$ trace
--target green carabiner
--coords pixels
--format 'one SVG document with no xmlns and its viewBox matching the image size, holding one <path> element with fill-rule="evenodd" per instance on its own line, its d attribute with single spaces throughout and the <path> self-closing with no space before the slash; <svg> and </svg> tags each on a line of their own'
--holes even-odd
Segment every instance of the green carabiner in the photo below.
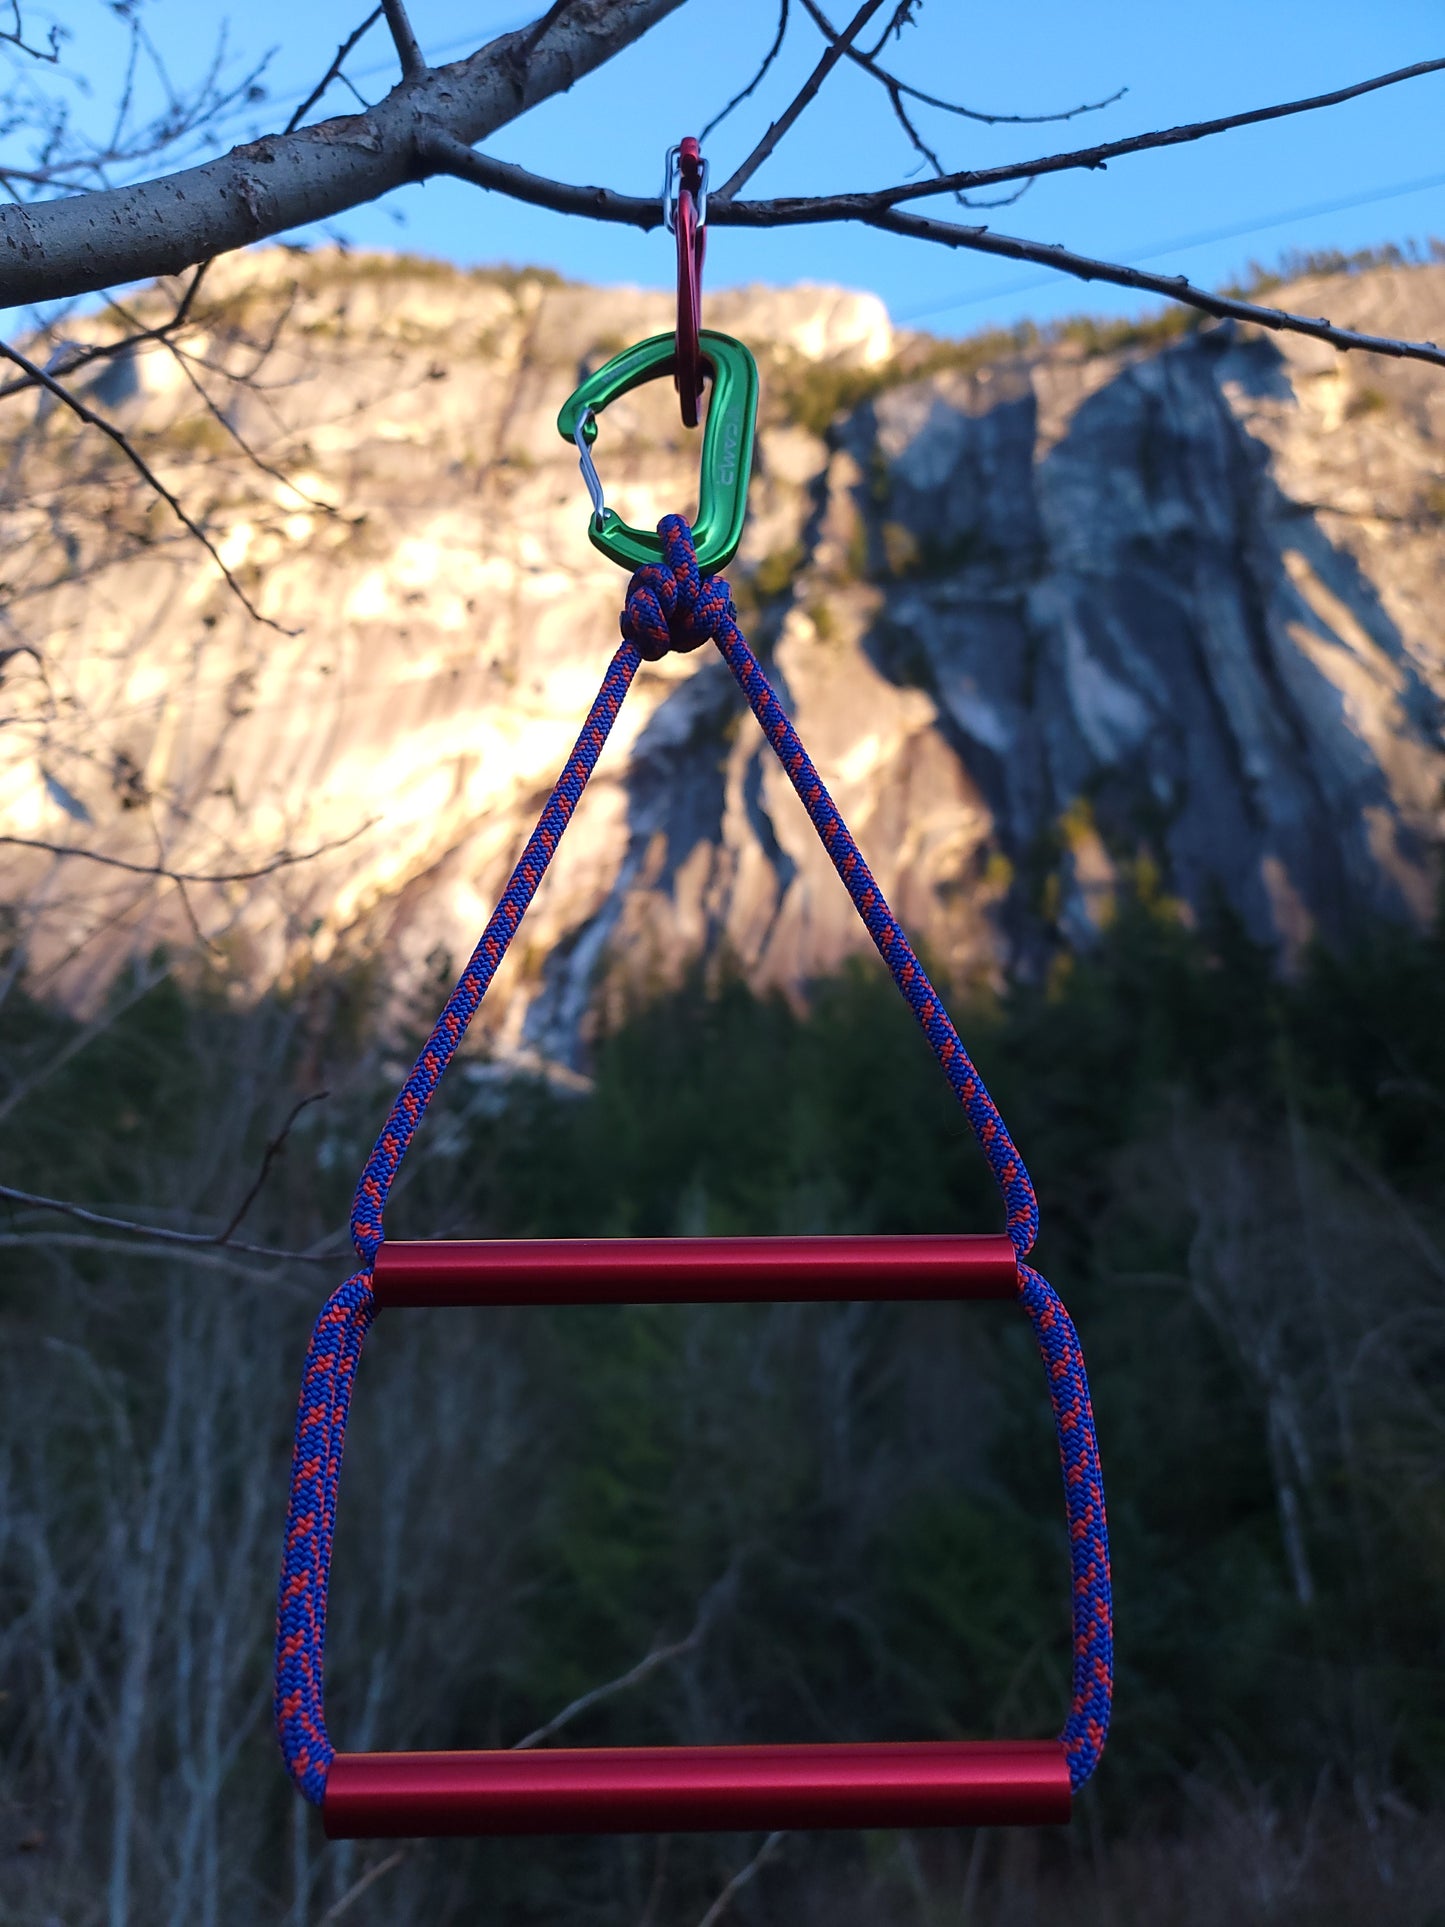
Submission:
<svg viewBox="0 0 1445 1927">
<path fill-rule="evenodd" d="M 713 379 L 703 435 L 698 514 L 693 533 L 699 568 L 703 573 L 713 573 L 730 563 L 741 542 L 751 468 L 759 385 L 755 360 L 744 343 L 725 335 L 704 329 L 700 334 L 702 359 Z M 594 506 L 587 534 L 595 547 L 628 571 L 663 560 L 657 533 L 634 528 L 606 506 L 590 452 L 597 435 L 597 415 L 615 399 L 646 382 L 674 370 L 676 337 L 670 333 L 647 339 L 619 353 L 586 379 L 563 406 L 557 421 L 562 439 L 576 444 Z"/>
</svg>

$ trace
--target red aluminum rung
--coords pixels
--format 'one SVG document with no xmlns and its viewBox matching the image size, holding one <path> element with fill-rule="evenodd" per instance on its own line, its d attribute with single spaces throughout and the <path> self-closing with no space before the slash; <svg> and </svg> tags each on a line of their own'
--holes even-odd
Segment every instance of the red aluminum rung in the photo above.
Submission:
<svg viewBox="0 0 1445 1927">
<path fill-rule="evenodd" d="M 1071 1793 L 1067 1759 L 1060 1741 L 1051 1740 L 408 1753 L 338 1754 L 331 1764 L 323 1807 L 324 1832 L 331 1838 L 429 1837 L 488 1834 L 695 1831 L 1063 1824 L 1070 1819 Z"/>
<path fill-rule="evenodd" d="M 379 1307 L 406 1307 L 813 1301 L 1012 1299 L 1018 1290 L 1016 1253 L 1005 1235 L 976 1235 L 574 1240 L 520 1240 L 383 1243 L 376 1257 L 373 1288 Z"/>
</svg>

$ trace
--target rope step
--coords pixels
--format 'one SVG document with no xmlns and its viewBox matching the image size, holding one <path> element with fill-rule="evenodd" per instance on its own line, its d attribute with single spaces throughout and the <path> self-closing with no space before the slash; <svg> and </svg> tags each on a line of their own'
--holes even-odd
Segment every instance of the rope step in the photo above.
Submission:
<svg viewBox="0 0 1445 1927">
<path fill-rule="evenodd" d="M 383 1242 L 376 1255 L 372 1284 L 377 1309 L 400 1307 L 702 1303 L 1016 1299 L 1019 1291 L 1017 1254 L 1007 1235 L 712 1237 L 708 1238 Z"/>
<path fill-rule="evenodd" d="M 322 1808 L 323 1827 L 330 1838 L 407 1838 L 535 1833 L 718 1831 L 1066 1824 L 1071 1814 L 1070 1768 L 1061 1740 L 918 1742 L 506 1751 L 337 1754 L 332 1761 Z"/>
</svg>

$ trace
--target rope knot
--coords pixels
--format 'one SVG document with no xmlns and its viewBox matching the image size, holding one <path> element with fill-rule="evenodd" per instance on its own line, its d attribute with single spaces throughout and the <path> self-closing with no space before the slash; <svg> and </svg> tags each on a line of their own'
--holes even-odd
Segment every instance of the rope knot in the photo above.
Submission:
<svg viewBox="0 0 1445 1927">
<path fill-rule="evenodd" d="M 620 627 L 624 639 L 634 645 L 645 660 L 657 661 L 670 651 L 689 652 L 713 638 L 722 623 L 736 621 L 729 585 L 722 577 L 700 575 L 690 527 L 682 516 L 668 514 L 657 524 L 664 557 L 663 564 L 646 564 L 634 573 L 630 581 Z"/>
</svg>

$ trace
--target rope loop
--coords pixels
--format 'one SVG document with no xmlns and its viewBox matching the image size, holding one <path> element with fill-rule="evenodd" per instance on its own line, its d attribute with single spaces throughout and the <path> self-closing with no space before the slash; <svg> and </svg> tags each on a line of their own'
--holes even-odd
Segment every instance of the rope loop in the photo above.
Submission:
<svg viewBox="0 0 1445 1927">
<path fill-rule="evenodd" d="M 690 527 L 682 516 L 669 515 L 657 525 L 664 552 L 664 564 L 644 564 L 629 581 L 620 632 L 646 660 L 657 661 L 671 651 L 690 652 L 716 636 L 725 625 L 736 626 L 731 590 L 723 577 L 700 575 Z"/>
<path fill-rule="evenodd" d="M 714 640 L 794 788 L 861 919 L 958 1098 L 1002 1194 L 1010 1238 L 1019 1257 L 1020 1296 L 1045 1366 L 1060 1451 L 1072 1570 L 1073 1698 L 1061 1738 L 1075 1789 L 1093 1773 L 1107 1736 L 1112 1692 L 1112 1611 L 1103 1485 L 1084 1359 L 1069 1315 L 1049 1284 L 1023 1260 L 1038 1234 L 1038 1208 L 1030 1176 L 971 1058 L 738 625 L 727 582 L 699 572 L 691 530 L 682 516 L 667 516 L 659 525 L 664 562 L 639 569 L 629 584 L 618 648 L 581 733 L 476 949 L 393 1105 L 358 1183 L 351 1228 L 362 1268 L 327 1300 L 313 1332 L 303 1377 L 278 1605 L 275 1713 L 277 1732 L 291 1775 L 306 1798 L 320 1804 L 334 1753 L 325 1728 L 322 1693 L 327 1591 L 346 1416 L 362 1345 L 376 1312 L 372 1278 L 387 1194 L 406 1150 L 537 889 L 602 750 L 640 661 Z"/>
</svg>

